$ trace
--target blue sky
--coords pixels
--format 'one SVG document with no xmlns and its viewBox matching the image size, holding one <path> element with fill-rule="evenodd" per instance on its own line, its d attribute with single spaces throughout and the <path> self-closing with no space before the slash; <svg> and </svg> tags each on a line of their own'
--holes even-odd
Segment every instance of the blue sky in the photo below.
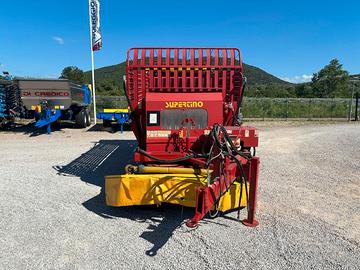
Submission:
<svg viewBox="0 0 360 270">
<path fill-rule="evenodd" d="M 103 49 L 95 54 L 96 68 L 125 61 L 126 50 L 130 47 L 143 46 L 188 46 L 200 46 L 239 47 L 242 51 L 244 62 L 261 68 L 279 77 L 298 82 L 306 79 L 325 65 L 333 58 L 337 58 L 350 73 L 360 73 L 360 1 L 200 1 L 144 1 L 140 0 L 132 1 L 101 0 L 101 28 L 103 36 Z M 57 77 L 65 66 L 75 65 L 84 70 L 90 69 L 88 0 L 54 0 L 14 1 L 2 1 L 0 16 L 1 29 L 0 48 L 0 70 L 7 70 L 15 76 Z"/>
</svg>

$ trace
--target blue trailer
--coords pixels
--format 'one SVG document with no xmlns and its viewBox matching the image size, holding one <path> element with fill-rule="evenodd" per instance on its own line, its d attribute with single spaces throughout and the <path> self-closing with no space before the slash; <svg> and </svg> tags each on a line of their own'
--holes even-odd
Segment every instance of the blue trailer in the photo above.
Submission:
<svg viewBox="0 0 360 270">
<path fill-rule="evenodd" d="M 0 80 L 0 128 L 14 121 L 15 117 L 19 118 L 32 119 L 36 120 L 35 126 L 39 128 L 47 126 L 49 133 L 51 130 L 50 125 L 55 122 L 59 123 L 63 120 L 74 121 L 77 127 L 81 128 L 85 128 L 91 124 L 90 114 L 91 98 L 91 89 L 89 85 L 78 85 L 66 79 L 45 79 L 9 77 L 9 80 Z"/>
<path fill-rule="evenodd" d="M 75 123 L 78 127 L 83 128 L 90 126 L 90 114 L 89 107 L 91 103 L 91 93 L 88 85 L 83 85 L 80 92 L 77 88 L 77 96 L 80 96 L 82 100 L 73 101 L 69 107 L 65 109 L 65 106 L 58 104 L 49 104 L 47 100 L 41 101 L 40 105 L 35 106 L 34 112 L 34 116 L 36 120 L 35 127 L 40 128 L 47 126 L 47 133 L 50 134 L 51 132 L 51 123 L 58 123 L 62 120 L 68 120 L 75 121 Z"/>
<path fill-rule="evenodd" d="M 123 132 L 123 128 L 124 124 L 129 122 L 129 113 L 128 109 L 104 109 L 104 111 L 102 112 L 97 113 L 97 118 L 103 120 L 103 126 L 106 127 L 110 127 L 112 122 L 116 122 L 120 124 L 120 129 L 121 133 Z"/>
<path fill-rule="evenodd" d="M 91 124 L 90 114 L 91 98 L 91 90 L 88 85 L 78 85 L 66 79 L 39 79 L 19 78 L 15 78 L 14 82 L 21 91 L 21 100 L 25 111 L 26 117 L 30 119 L 35 118 L 36 121 L 44 117 L 45 114 L 41 114 L 41 111 L 45 111 L 49 107 L 54 113 L 57 109 L 61 111 L 61 117 L 59 117 L 59 121 L 64 120 L 74 121 L 77 127 L 81 128 L 85 128 Z"/>
</svg>

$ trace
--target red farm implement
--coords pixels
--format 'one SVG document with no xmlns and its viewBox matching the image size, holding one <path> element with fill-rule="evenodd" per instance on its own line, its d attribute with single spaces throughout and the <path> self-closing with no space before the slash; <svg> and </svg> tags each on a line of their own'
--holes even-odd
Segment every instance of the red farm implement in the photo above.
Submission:
<svg viewBox="0 0 360 270">
<path fill-rule="evenodd" d="M 128 51 L 125 83 L 131 114 L 131 126 L 139 144 L 134 155 L 134 160 L 139 166 L 130 165 L 126 166 L 126 174 L 106 177 L 106 196 L 107 204 L 113 206 L 121 206 L 171 203 L 195 207 L 195 216 L 186 223 L 192 228 L 208 213 L 212 214 L 247 207 L 247 218 L 242 222 L 250 227 L 259 224 L 255 218 L 256 199 L 258 180 L 259 158 L 255 156 L 255 149 L 258 145 L 258 137 L 256 128 L 242 125 L 241 103 L 245 84 L 240 50 L 233 48 L 135 48 Z"/>
</svg>

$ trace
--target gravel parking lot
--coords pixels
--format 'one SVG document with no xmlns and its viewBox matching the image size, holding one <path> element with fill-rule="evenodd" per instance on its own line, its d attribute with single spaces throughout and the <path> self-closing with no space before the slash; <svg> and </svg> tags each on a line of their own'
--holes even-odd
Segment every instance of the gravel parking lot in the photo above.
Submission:
<svg viewBox="0 0 360 270">
<path fill-rule="evenodd" d="M 115 133 L 93 129 L 87 131 L 69 128 L 56 131 L 51 135 L 33 134 L 26 127 L 0 133 L 0 269 L 223 269 L 360 269 L 360 125 L 355 123 L 297 125 L 293 126 L 287 124 L 275 125 L 269 123 L 260 127 L 260 146 L 257 152 L 261 159 L 261 164 L 257 214 L 261 225 L 256 228 L 247 228 L 236 220 L 236 213 L 230 213 L 215 219 L 205 219 L 197 230 L 190 230 L 182 223 L 193 215 L 193 209 L 182 209 L 178 206 L 111 208 L 105 206 L 103 193 L 104 175 L 121 173 L 124 165 L 132 161 L 131 152 L 136 143 L 131 132 Z"/>
</svg>

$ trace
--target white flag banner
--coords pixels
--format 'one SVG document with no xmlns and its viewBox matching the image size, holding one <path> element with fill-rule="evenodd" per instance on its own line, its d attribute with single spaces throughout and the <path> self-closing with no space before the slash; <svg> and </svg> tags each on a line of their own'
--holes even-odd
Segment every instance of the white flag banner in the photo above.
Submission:
<svg viewBox="0 0 360 270">
<path fill-rule="evenodd" d="M 92 49 L 93 51 L 97 51 L 101 49 L 102 45 L 102 38 L 100 28 L 100 4 L 99 0 L 90 0 L 89 3 L 90 15 L 91 25 L 92 45 Z"/>
</svg>

